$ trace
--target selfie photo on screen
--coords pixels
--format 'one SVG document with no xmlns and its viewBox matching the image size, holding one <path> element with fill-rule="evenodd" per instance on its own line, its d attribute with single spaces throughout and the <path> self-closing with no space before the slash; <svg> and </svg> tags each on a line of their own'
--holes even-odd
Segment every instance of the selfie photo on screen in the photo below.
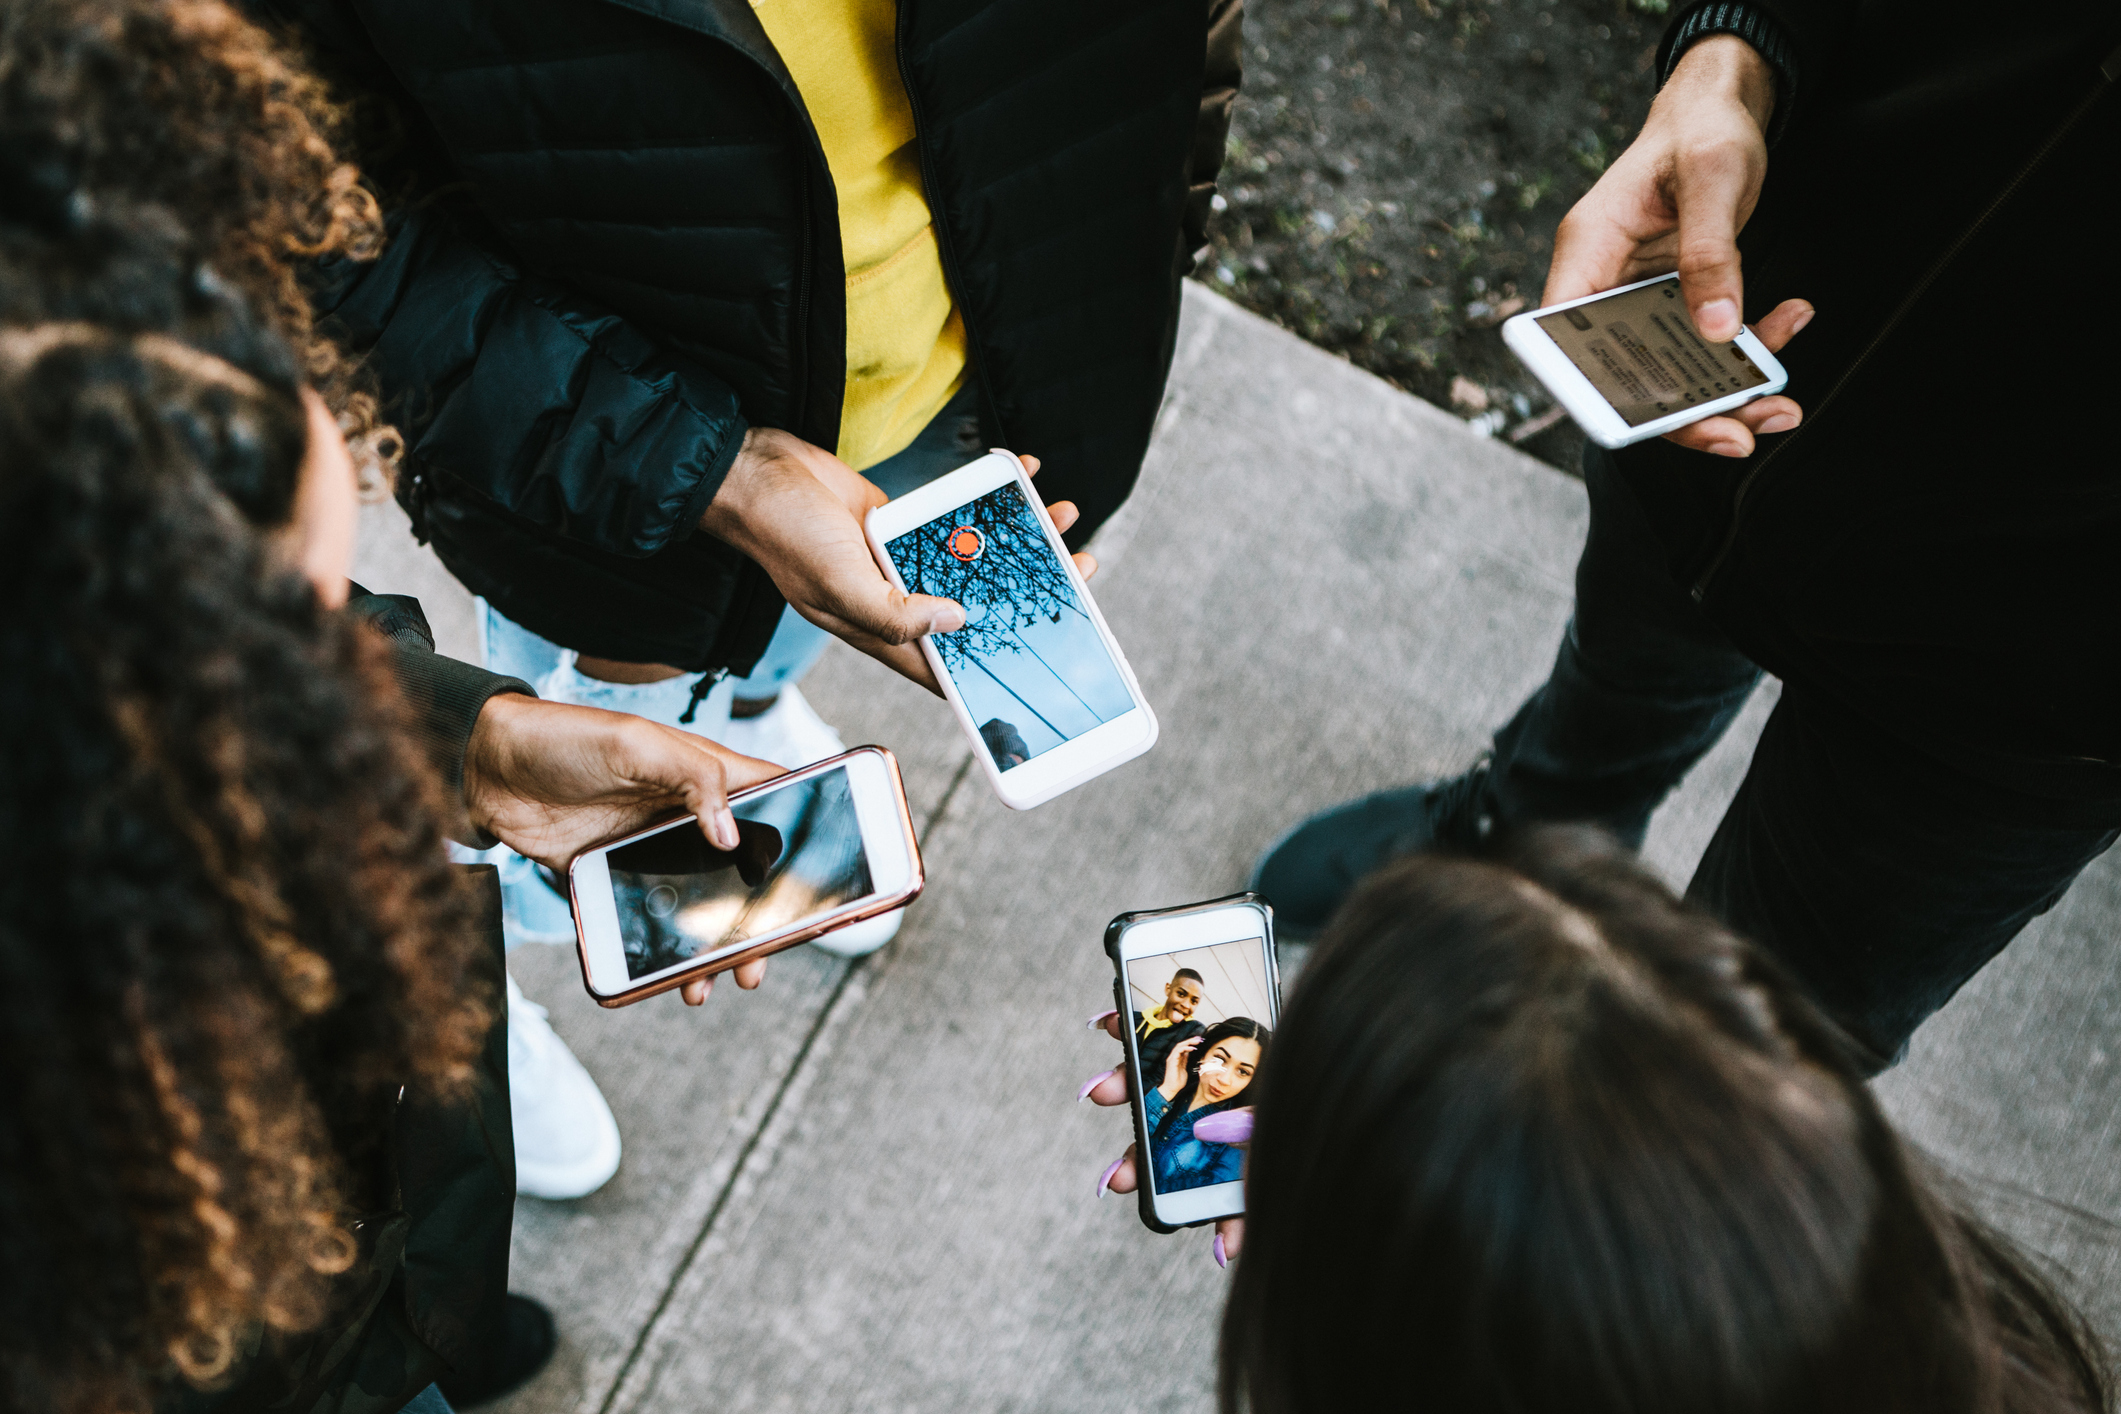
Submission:
<svg viewBox="0 0 2121 1414">
<path fill-rule="evenodd" d="M 1255 938 L 1133 959 L 1126 964 L 1132 1026 L 1143 1079 L 1143 1115 L 1150 1148 L 1149 1177 L 1156 1193 L 1166 1194 L 1240 1180 L 1244 1153 L 1235 1145 L 1203 1139 L 1195 1132 L 1198 1121 L 1251 1104 L 1252 1088 L 1270 1042 L 1271 985 L 1265 971 L 1262 939 Z"/>
<path fill-rule="evenodd" d="M 1013 481 L 886 543 L 886 549 L 910 592 L 950 598 L 963 605 L 968 619 L 963 629 L 931 638 L 998 769 L 1006 771 L 1130 711 L 1134 705 L 1124 679 L 1044 534 L 1038 515 Z"/>
<path fill-rule="evenodd" d="M 1539 316 L 1537 323 L 1631 428 L 1771 381 L 1737 344 L 1711 345 L 1696 332 L 1676 277 Z"/>
<path fill-rule="evenodd" d="M 614 849 L 606 857 L 629 976 L 635 980 L 698 956 L 767 935 L 870 894 L 874 886 L 845 767 L 733 804 L 741 844 L 733 853 L 713 846 L 693 821 Z"/>
</svg>

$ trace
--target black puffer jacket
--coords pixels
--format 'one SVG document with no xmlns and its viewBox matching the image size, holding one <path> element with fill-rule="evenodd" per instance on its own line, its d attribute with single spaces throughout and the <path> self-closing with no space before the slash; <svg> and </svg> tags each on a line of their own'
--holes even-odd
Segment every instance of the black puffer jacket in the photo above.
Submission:
<svg viewBox="0 0 2121 1414">
<path fill-rule="evenodd" d="M 761 571 L 694 527 L 751 425 L 782 427 L 826 448 L 836 445 L 844 383 L 844 277 L 833 182 L 797 89 L 744 0 L 260 0 L 307 32 L 327 64 L 400 99 L 469 196 L 404 215 L 383 261 L 323 296 L 378 368 L 412 441 L 399 495 L 452 572 L 509 616 L 571 648 L 621 659 L 746 671 L 770 634 L 781 600 Z M 1201 239 L 1240 65 L 1239 0 L 901 0 L 897 45 L 947 277 L 964 316 L 989 437 L 1044 458 L 1042 486 L 1081 505 L 1080 539 L 1119 506 L 1139 472 L 1174 344 L 1180 279 Z"/>
<path fill-rule="evenodd" d="M 1782 355 L 1808 420 L 1737 465 L 1653 442 L 1619 454 L 1619 466 L 1668 545 L 1672 567 L 1746 653 L 1796 686 L 1826 694 L 1921 750 L 1970 773 L 2041 796 L 2121 805 L 2121 457 L 2104 427 L 2121 383 L 2121 287 L 2111 277 L 2113 188 L 2121 166 L 2121 94 L 2101 76 L 2102 60 L 2121 71 L 2121 12 L 2108 0 L 2029 0 L 2003 7 L 1896 0 L 1757 0 L 1787 40 L 1793 72 L 1761 202 L 1742 239 L 1749 318 L 1791 296 L 1812 300 L 1818 316 Z M 1893 312 L 2074 113 L 2075 124 L 1896 323 Z"/>
</svg>

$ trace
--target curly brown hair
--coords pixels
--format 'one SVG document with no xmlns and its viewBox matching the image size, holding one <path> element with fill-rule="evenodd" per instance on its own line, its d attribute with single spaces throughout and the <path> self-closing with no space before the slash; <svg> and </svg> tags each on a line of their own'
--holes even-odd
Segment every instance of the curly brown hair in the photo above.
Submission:
<svg viewBox="0 0 2121 1414">
<path fill-rule="evenodd" d="M 220 0 L 0 0 L 0 162 L 27 168 L 47 191 L 50 218 L 63 223 L 84 194 L 157 203 L 171 210 L 198 241 L 210 262 L 301 355 L 307 375 L 339 418 L 365 474 L 388 468 L 400 453 L 396 432 L 379 423 L 375 390 L 358 363 L 313 328 L 312 310 L 297 275 L 298 262 L 336 256 L 363 262 L 379 254 L 385 233 L 380 210 L 346 151 L 348 115 L 294 52 Z"/>
<path fill-rule="evenodd" d="M 324 1320 L 331 1278 L 355 1258 L 348 1217 L 390 1203 L 384 1160 L 394 1102 L 406 1084 L 450 1093 L 465 1082 L 495 1013 L 471 901 L 444 859 L 440 791 L 404 727 L 383 642 L 320 607 L 308 583 L 283 569 L 217 485 L 281 479 L 306 444 L 299 400 L 168 337 L 52 325 L 0 333 L 0 594 L 19 609 L 0 623 L 0 1046 L 0 1385 L 0 1406 L 28 1410 L 146 1409 L 170 1377 L 201 1386 L 227 1373 L 256 1331 L 298 1331 Z M 275 462 L 272 476 L 225 463 Z"/>
</svg>

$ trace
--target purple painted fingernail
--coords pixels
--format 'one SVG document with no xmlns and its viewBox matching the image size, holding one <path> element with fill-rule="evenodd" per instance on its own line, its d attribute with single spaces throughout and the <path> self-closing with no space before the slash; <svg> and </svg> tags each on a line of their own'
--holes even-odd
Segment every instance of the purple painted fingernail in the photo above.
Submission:
<svg viewBox="0 0 2121 1414">
<path fill-rule="evenodd" d="M 1078 1095 L 1078 1103 L 1089 1096 L 1092 1090 L 1102 1082 L 1118 1073 L 1116 1068 L 1101 1073 L 1095 1076 L 1084 1085 Z"/>
<path fill-rule="evenodd" d="M 1214 1239 L 1212 1250 L 1213 1256 L 1219 1268 L 1227 1269 L 1227 1257 L 1224 1240 L 1222 1233 L 1217 1233 Z"/>
<path fill-rule="evenodd" d="M 1086 1029 L 1096 1029 L 1105 1021 L 1117 1015 L 1117 1009 L 1109 1009 L 1095 1015 L 1086 1022 Z"/>
<path fill-rule="evenodd" d="M 1249 1142 L 1253 1131 L 1254 1115 L 1248 1110 L 1234 1110 L 1209 1116 L 1196 1123 L 1193 1131 L 1197 1137 L 1207 1142 L 1223 1144 L 1240 1144 Z"/>
<path fill-rule="evenodd" d="M 1113 1161 L 1101 1174 L 1097 1184 L 1094 1197 L 1100 1199 L 1105 1195 L 1110 1181 L 1125 1161 L 1124 1157 Z"/>
</svg>

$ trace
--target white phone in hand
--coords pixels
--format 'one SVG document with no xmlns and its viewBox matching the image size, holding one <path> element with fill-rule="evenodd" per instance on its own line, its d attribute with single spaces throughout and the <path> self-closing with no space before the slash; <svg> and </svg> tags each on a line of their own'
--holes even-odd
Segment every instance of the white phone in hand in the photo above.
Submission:
<svg viewBox="0 0 2121 1414">
<path fill-rule="evenodd" d="M 1696 332 L 1675 273 L 1515 316 L 1503 325 L 1504 340 L 1594 442 L 1611 449 L 1646 440 L 1782 390 L 1788 382 L 1784 368 L 1747 327 L 1730 344 L 1711 344 Z"/>
<path fill-rule="evenodd" d="M 686 815 L 583 853 L 570 868 L 570 886 L 585 984 L 592 998 L 605 1007 L 620 1007 L 906 905 L 921 892 L 924 873 L 896 760 L 886 750 L 872 745 L 802 768 L 729 797 L 741 843 L 730 852 L 709 841 L 696 818 Z"/>
<path fill-rule="evenodd" d="M 868 513 L 867 535 L 884 572 L 905 592 L 950 598 L 964 607 L 968 622 L 957 632 L 924 636 L 919 643 L 997 796 L 1013 809 L 1029 809 L 1150 750 L 1159 724 L 1018 458 L 997 451 Z"/>
</svg>

